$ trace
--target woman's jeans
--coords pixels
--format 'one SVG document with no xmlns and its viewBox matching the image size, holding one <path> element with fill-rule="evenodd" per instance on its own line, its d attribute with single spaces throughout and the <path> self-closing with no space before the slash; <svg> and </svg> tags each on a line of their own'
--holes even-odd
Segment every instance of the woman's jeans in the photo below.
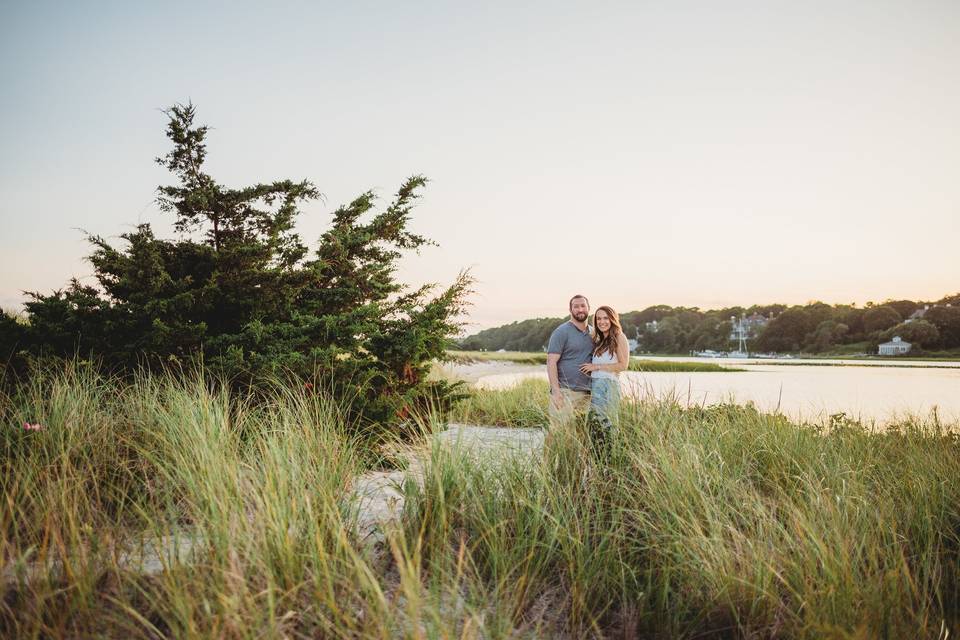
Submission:
<svg viewBox="0 0 960 640">
<path fill-rule="evenodd" d="M 597 378 L 592 381 L 591 398 L 591 414 L 592 420 L 601 431 L 598 435 L 600 439 L 605 440 L 610 436 L 617 423 L 619 402 L 620 402 L 620 389 L 618 380 L 609 378 Z"/>
</svg>

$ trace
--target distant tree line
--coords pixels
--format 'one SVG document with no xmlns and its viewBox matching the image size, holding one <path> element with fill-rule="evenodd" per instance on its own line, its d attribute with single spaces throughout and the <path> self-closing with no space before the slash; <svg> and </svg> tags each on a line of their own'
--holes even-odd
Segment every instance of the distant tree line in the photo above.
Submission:
<svg viewBox="0 0 960 640">
<path fill-rule="evenodd" d="M 870 302 L 862 307 L 841 304 L 831 305 L 820 302 L 789 306 L 781 304 L 738 306 L 705 311 L 695 307 L 674 307 L 658 305 L 621 314 L 621 321 L 626 335 L 637 340 L 639 351 L 655 353 L 687 353 L 694 350 L 729 350 L 736 347 L 732 318 L 754 318 L 749 324 L 748 346 L 751 351 L 789 353 L 867 352 L 875 354 L 877 345 L 897 335 L 920 351 L 960 349 L 960 293 L 934 301 L 890 300 L 877 304 Z M 565 316 L 524 320 L 481 331 L 462 340 L 459 347 L 469 350 L 492 350 L 543 351 L 554 327 L 565 321 Z"/>
</svg>

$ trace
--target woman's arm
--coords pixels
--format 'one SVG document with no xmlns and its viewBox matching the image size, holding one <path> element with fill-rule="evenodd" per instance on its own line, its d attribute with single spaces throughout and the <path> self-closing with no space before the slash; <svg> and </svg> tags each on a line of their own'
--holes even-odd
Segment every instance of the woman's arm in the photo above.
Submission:
<svg viewBox="0 0 960 640">
<path fill-rule="evenodd" d="M 617 357 L 618 361 L 617 364 L 619 367 L 616 372 L 626 371 L 629 367 L 630 355 L 629 343 L 625 334 L 621 330 L 618 342 Z"/>
</svg>

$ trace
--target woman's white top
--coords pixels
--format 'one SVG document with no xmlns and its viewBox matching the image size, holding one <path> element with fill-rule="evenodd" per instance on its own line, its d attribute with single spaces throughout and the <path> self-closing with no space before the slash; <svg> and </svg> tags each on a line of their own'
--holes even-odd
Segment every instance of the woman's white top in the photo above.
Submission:
<svg viewBox="0 0 960 640">
<path fill-rule="evenodd" d="M 616 355 L 606 350 L 603 354 L 599 355 L 594 354 L 592 358 L 592 364 L 612 364 L 618 362 Z M 592 379 L 606 378 L 616 380 L 618 377 L 616 373 L 600 370 L 592 372 Z"/>
</svg>

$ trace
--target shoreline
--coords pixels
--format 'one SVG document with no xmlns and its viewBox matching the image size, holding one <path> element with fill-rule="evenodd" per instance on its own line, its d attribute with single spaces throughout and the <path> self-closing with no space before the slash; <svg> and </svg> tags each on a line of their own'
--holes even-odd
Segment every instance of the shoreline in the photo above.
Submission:
<svg viewBox="0 0 960 640">
<path fill-rule="evenodd" d="M 767 358 L 748 357 L 744 358 L 714 358 L 693 356 L 661 354 L 639 354 L 630 356 L 632 361 L 677 362 L 703 364 L 707 363 L 726 368 L 748 365 L 864 367 L 910 368 L 960 369 L 960 359 L 900 359 L 882 358 L 869 356 L 844 358 L 840 357 L 801 357 Z M 498 363 L 507 362 L 532 366 L 545 366 L 545 354 L 542 352 L 530 352 L 508 351 L 486 352 L 450 350 L 447 355 L 452 359 L 448 363 L 463 366 L 478 363 Z M 544 362 L 533 362 L 542 358 Z"/>
<path fill-rule="evenodd" d="M 764 412 L 782 413 L 802 422 L 820 423 L 834 415 L 844 415 L 865 423 L 888 425 L 935 414 L 953 429 L 960 428 L 960 407 L 955 390 L 960 390 L 960 367 L 815 366 L 781 367 L 762 361 L 757 363 L 739 363 L 743 370 L 722 372 L 676 371 L 624 372 L 621 376 L 621 391 L 624 396 L 658 398 L 668 397 L 687 398 L 688 403 L 710 405 L 731 402 L 745 405 L 752 404 Z M 525 380 L 532 379 L 546 381 L 546 367 L 501 360 L 493 362 L 478 362 L 444 367 L 445 375 L 462 380 L 475 390 L 506 390 Z"/>
</svg>

